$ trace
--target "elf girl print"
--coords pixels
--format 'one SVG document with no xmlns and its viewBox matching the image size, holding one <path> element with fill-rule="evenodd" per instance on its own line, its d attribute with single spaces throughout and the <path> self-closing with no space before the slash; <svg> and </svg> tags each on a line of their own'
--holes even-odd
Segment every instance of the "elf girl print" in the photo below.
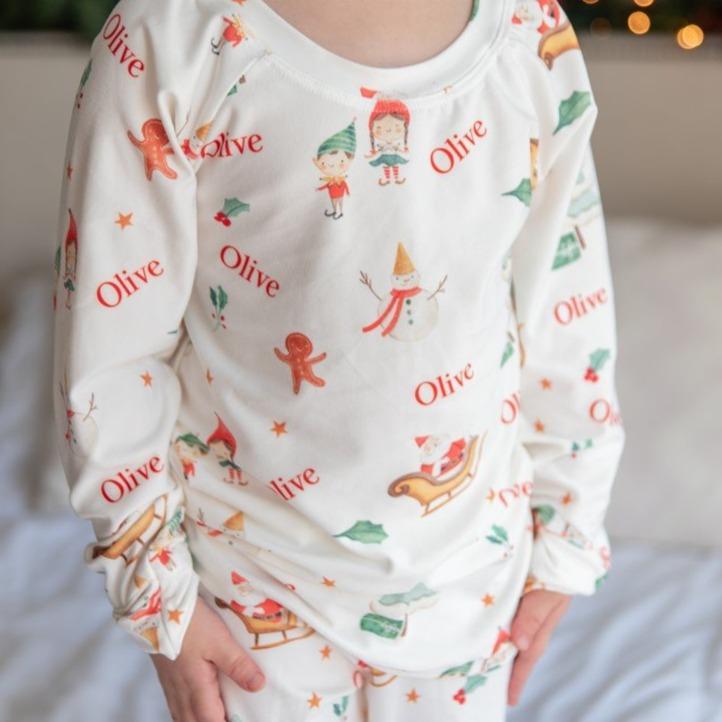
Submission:
<svg viewBox="0 0 722 722">
<path fill-rule="evenodd" d="M 316 187 L 317 191 L 327 190 L 332 208 L 324 211 L 324 215 L 336 220 L 343 216 L 343 199 L 345 195 L 350 195 L 347 179 L 348 170 L 356 152 L 355 117 L 348 126 L 328 138 L 320 144 L 312 161 L 322 175 L 319 179 L 323 185 Z"/>
<path fill-rule="evenodd" d="M 380 186 L 391 184 L 391 174 L 395 184 L 403 184 L 407 179 L 399 175 L 399 167 L 409 162 L 407 155 L 409 154 L 408 136 L 411 113 L 406 104 L 400 99 L 363 86 L 360 90 L 362 97 L 369 98 L 378 97 L 369 115 L 368 123 L 371 151 L 365 155 L 372 167 L 383 167 L 383 176 L 377 179 Z"/>
<path fill-rule="evenodd" d="M 625 437 L 615 385 L 615 308 L 602 209 L 589 140 L 598 112 L 578 43 L 561 7 L 551 0 L 500 0 L 472 13 L 463 35 L 433 59 L 401 69 L 363 66 L 327 52 L 284 22 L 261 0 L 199 0 L 180 9 L 173 0 L 119 0 L 126 51 L 94 43 L 81 103 L 74 103 L 59 210 L 55 253 L 53 395 L 62 459 L 76 511 L 95 524 L 85 562 L 104 575 L 115 619 L 143 649 L 177 658 L 199 593 L 240 639 L 266 658 L 270 683 L 266 696 L 241 695 L 223 683 L 226 716 L 254 722 L 274 716 L 264 706 L 292 700 L 288 720 L 300 720 L 309 708 L 321 718 L 362 722 L 361 691 L 385 695 L 369 707 L 370 722 L 478 720 L 503 721 L 507 667 L 514 650 L 507 635 L 519 598 L 535 588 L 592 595 L 610 568 L 609 542 L 602 521 Z M 452 172 L 437 171 L 427 160 L 444 145 L 456 158 Z M 363 165 L 357 165 L 359 118 L 369 130 Z M 120 61 L 124 52 L 145 64 L 135 78 Z M 411 146 L 422 162 L 406 183 Z M 327 666 L 317 651 L 326 643 L 337 659 Z M 120 212 L 134 221 L 125 231 L 116 221 Z M 433 697 L 447 705 L 434 719 Z"/>
<path fill-rule="evenodd" d="M 389 336 L 394 339 L 404 341 L 416 341 L 425 337 L 432 331 L 438 319 L 439 305 L 436 296 L 445 291 L 446 275 L 438 284 L 433 292 L 420 287 L 420 277 L 404 245 L 400 241 L 397 245 L 396 255 L 391 280 L 392 287 L 389 293 L 383 297 L 378 295 L 368 274 L 361 271 L 361 281 L 376 298 L 379 302 L 376 319 L 362 328 L 363 333 L 369 333 L 380 327 L 382 337 Z"/>
</svg>

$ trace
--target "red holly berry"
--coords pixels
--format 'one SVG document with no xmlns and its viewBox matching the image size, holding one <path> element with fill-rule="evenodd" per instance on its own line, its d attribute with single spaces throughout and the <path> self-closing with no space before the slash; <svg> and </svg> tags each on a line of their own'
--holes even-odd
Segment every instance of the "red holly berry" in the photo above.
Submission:
<svg viewBox="0 0 722 722">
<path fill-rule="evenodd" d="M 454 694 L 453 699 L 462 705 L 466 702 L 465 692 L 463 688 L 461 688 Z"/>
<path fill-rule="evenodd" d="M 594 382 L 598 381 L 598 376 L 596 372 L 592 367 L 588 367 L 585 374 L 584 379 Z"/>
</svg>

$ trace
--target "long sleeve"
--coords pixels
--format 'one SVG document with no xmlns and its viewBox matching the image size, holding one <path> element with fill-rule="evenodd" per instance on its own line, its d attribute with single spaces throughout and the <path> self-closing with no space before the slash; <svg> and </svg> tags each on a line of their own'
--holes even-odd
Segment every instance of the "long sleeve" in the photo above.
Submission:
<svg viewBox="0 0 722 722">
<path fill-rule="evenodd" d="M 180 144 L 176 127 L 187 119 L 189 98 L 179 88 L 192 87 L 211 52 L 195 39 L 192 15 L 184 15 L 179 3 L 158 2 L 151 11 L 145 3 L 120 0 L 94 42 L 76 95 L 67 143 L 55 260 L 53 399 L 60 455 L 70 489 L 69 502 L 78 516 L 91 521 L 95 539 L 84 548 L 84 563 L 103 575 L 114 618 L 146 652 L 177 657 L 195 605 L 198 579 L 185 535 L 183 494 L 169 467 L 168 453 L 182 392 L 172 364 L 184 330 L 182 319 L 191 293 L 197 259 L 196 175 Z"/>
<path fill-rule="evenodd" d="M 537 138 L 533 139 L 535 175 L 528 218 L 512 249 L 512 291 L 521 349 L 520 411 L 521 415 L 520 438 L 534 465 L 532 500 L 535 542 L 525 591 L 542 588 L 569 594 L 594 594 L 611 566 L 611 551 L 604 520 L 625 439 L 615 381 L 617 346 L 614 298 L 604 219 L 590 138 L 598 112 L 581 52 L 568 25 L 565 51 L 548 64 L 533 44 L 530 59 L 534 74 L 529 88 L 538 114 Z M 569 22 L 560 9 L 559 27 Z"/>
</svg>

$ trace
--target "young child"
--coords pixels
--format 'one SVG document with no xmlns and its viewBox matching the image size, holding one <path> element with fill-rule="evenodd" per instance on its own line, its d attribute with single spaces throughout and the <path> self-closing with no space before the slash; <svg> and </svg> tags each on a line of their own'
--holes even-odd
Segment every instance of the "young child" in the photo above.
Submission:
<svg viewBox="0 0 722 722">
<path fill-rule="evenodd" d="M 120 0 L 96 37 L 77 93 L 67 147 L 55 265 L 54 403 L 60 447 L 73 510 L 94 525 L 84 562 L 103 574 L 115 619 L 154 661 L 175 721 L 500 722 L 572 595 L 593 595 L 611 567 L 604 518 L 625 438 L 615 386 L 616 339 L 614 303 L 604 222 L 590 139 L 598 111 L 575 32 L 556 0 L 474 1 L 462 32 L 440 51 L 415 64 L 377 66 L 357 62 L 317 43 L 261 0 Z M 380 3 L 345 3 L 357 14 L 382 12 Z"/>
</svg>

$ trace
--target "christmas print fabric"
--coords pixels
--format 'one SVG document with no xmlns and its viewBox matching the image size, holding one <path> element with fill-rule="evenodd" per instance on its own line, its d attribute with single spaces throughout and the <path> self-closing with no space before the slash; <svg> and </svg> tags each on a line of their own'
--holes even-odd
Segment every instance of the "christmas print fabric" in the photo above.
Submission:
<svg viewBox="0 0 722 722">
<path fill-rule="evenodd" d="M 238 613 L 263 636 L 289 633 L 275 623 L 291 614 L 355 658 L 391 673 L 430 677 L 470 660 L 489 658 L 523 594 L 539 587 L 578 595 L 595 593 L 612 564 L 603 519 L 625 439 L 614 376 L 617 353 L 614 302 L 603 215 L 590 139 L 598 112 L 577 37 L 556 0 L 475 5 L 463 34 L 432 61 L 404 68 L 374 68 L 353 63 L 312 43 L 258 0 L 205 0 L 191 4 L 120 0 L 95 39 L 76 94 L 68 140 L 54 262 L 54 403 L 59 442 L 73 509 L 92 523 L 95 538 L 86 548 L 85 563 L 104 575 L 115 618 L 146 651 L 177 657 L 197 598 L 199 580 L 228 605 L 238 602 L 232 574 L 242 575 L 266 600 Z"/>
<path fill-rule="evenodd" d="M 231 577 L 234 593 L 231 599 L 214 596 L 201 582 L 198 589 L 200 597 L 219 614 L 236 640 L 265 672 L 266 682 L 262 689 L 250 694 L 225 675 L 219 675 L 220 690 L 228 722 L 258 722 L 314 719 L 320 722 L 416 722 L 420 720 L 452 722 L 503 722 L 506 713 L 509 677 L 517 650 L 504 630 L 499 631 L 490 654 L 446 669 L 433 678 L 394 674 L 349 656 L 290 611 L 269 604 L 269 600 L 242 575 L 232 569 Z M 276 634 L 269 632 L 275 624 Z"/>
</svg>

